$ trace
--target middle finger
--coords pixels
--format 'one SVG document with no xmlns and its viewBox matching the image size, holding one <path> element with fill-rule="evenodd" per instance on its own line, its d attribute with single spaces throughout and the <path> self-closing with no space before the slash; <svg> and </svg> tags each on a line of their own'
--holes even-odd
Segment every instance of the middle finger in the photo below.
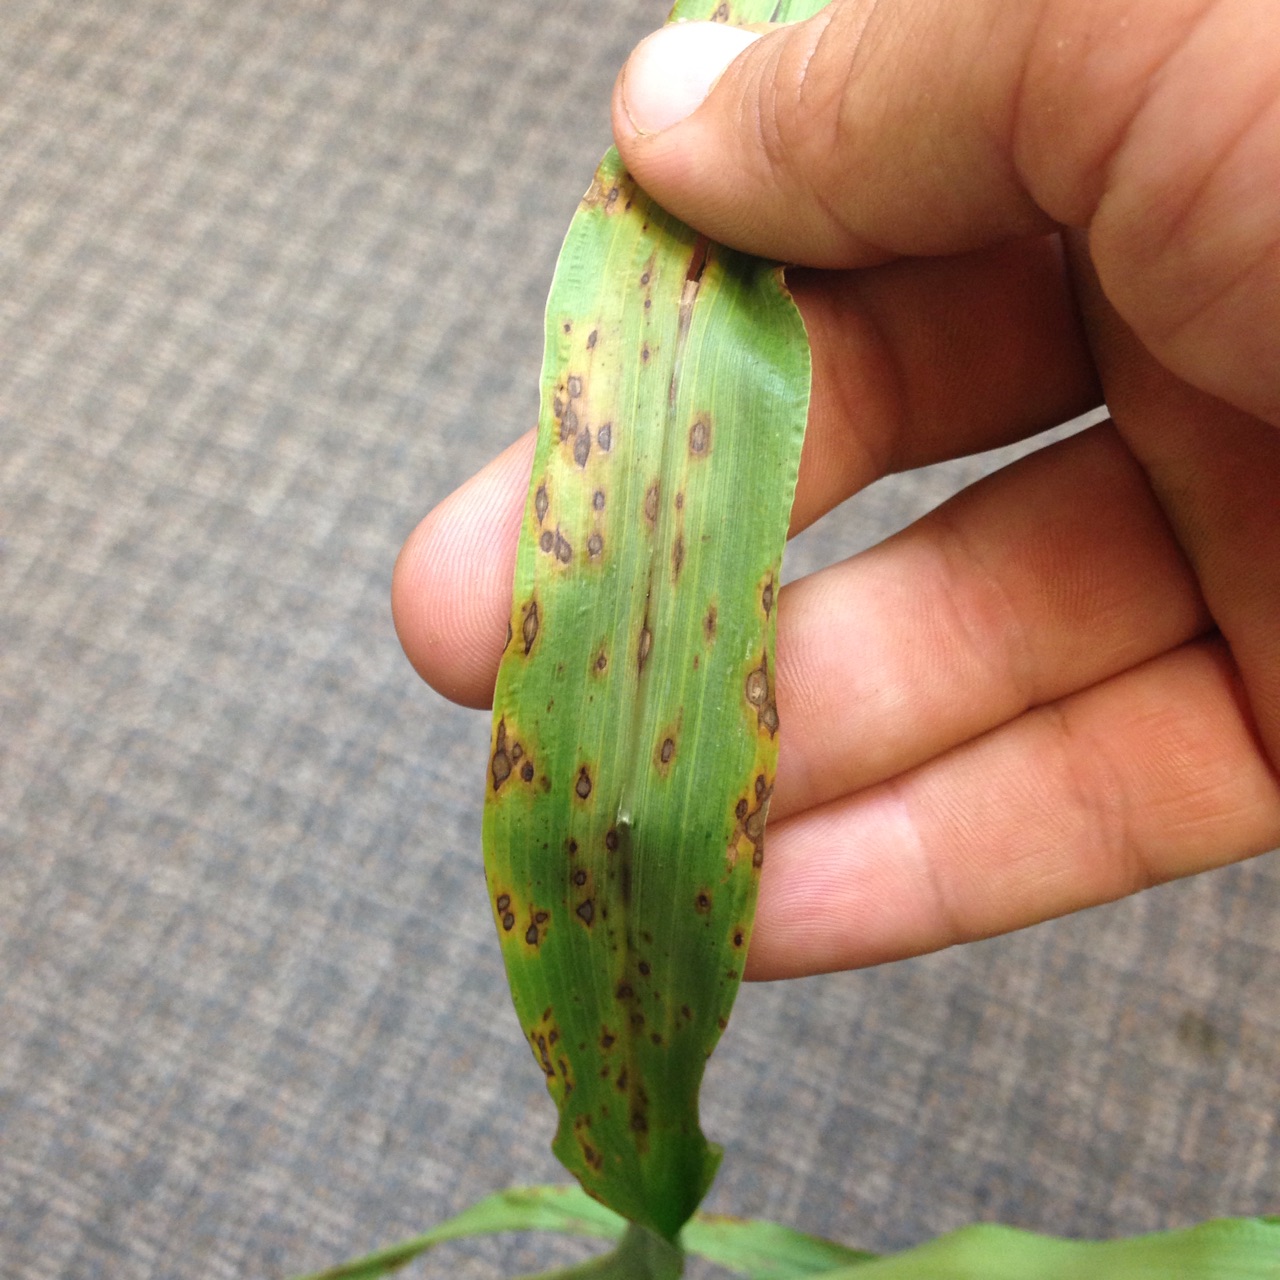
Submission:
<svg viewBox="0 0 1280 1280">
<path fill-rule="evenodd" d="M 889 541 L 782 589 L 778 613 L 778 708 L 783 730 L 771 821 L 896 775 L 1028 710 L 1095 684 L 1187 641 L 1213 626 L 1197 582 L 1141 470 L 1109 422 L 1054 444 L 978 482 Z"/>
</svg>

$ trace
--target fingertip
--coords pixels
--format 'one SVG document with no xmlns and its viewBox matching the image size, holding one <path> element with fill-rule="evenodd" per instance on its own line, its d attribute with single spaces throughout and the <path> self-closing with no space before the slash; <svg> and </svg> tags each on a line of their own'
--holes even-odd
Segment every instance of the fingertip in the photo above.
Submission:
<svg viewBox="0 0 1280 1280">
<path fill-rule="evenodd" d="M 700 106 L 723 73 L 741 52 L 760 37 L 757 32 L 713 22 L 677 22 L 663 28 L 643 40 L 632 53 L 619 76 L 616 99 L 615 129 L 621 136 L 658 134 L 685 119 Z"/>
<path fill-rule="evenodd" d="M 830 114 L 838 100 L 841 66 L 823 67 L 824 88 L 811 84 L 808 70 L 829 18 L 824 12 L 805 21 L 744 28 L 713 22 L 671 23 L 637 45 L 616 81 L 612 107 L 614 135 L 623 162 L 645 191 L 667 210 L 720 244 L 776 260 L 826 267 L 864 264 L 885 256 L 838 217 L 839 200 L 822 193 L 845 187 L 846 171 L 816 139 L 831 134 Z M 807 100 L 817 94 L 822 110 L 810 112 Z"/>
<path fill-rule="evenodd" d="M 532 462 L 534 435 L 529 432 L 428 514 L 407 539 L 396 561 L 392 583 L 392 614 L 397 633 L 407 657 L 424 680 L 445 697 L 467 707 L 488 708 L 509 620 L 516 547 Z"/>
</svg>

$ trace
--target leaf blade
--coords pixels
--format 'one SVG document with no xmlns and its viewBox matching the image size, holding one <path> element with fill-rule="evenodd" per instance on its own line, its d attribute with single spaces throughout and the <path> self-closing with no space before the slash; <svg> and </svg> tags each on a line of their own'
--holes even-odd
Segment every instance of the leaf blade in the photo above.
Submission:
<svg viewBox="0 0 1280 1280">
<path fill-rule="evenodd" d="M 611 154 L 584 202 L 551 296 L 545 405 L 517 574 L 512 635 L 496 692 L 485 835 L 491 896 L 517 1010 L 563 1117 L 554 1148 L 569 1169 L 623 1214 L 672 1237 L 706 1191 L 718 1159 L 697 1128 L 696 1097 L 705 1060 L 727 1018 L 749 935 L 778 730 L 772 687 L 773 599 L 807 406 L 809 356 L 802 328 L 776 268 L 700 243 L 636 190 Z M 621 276 L 632 293 L 606 308 L 594 283 Z M 762 422 L 754 439 L 734 437 L 734 424 Z M 760 334 L 771 322 L 778 331 L 772 357 Z"/>
<path fill-rule="evenodd" d="M 1099 1276 L 1111 1280 L 1280 1280 L 1280 1218 L 1218 1219 L 1186 1229 L 1104 1241 L 1073 1240 L 1040 1235 L 1012 1227 L 983 1224 L 966 1227 L 899 1254 L 828 1273 L 827 1280 L 1094 1280 Z"/>
<path fill-rule="evenodd" d="M 517 1013 L 561 1115 L 553 1150 L 586 1188 L 625 1216 L 672 1240 L 708 1189 L 720 1157 L 698 1128 L 697 1097 L 705 1062 L 727 1021 L 749 939 L 777 752 L 773 605 L 807 412 L 810 360 L 803 325 L 776 266 L 709 244 L 647 199 L 610 151 L 574 218 L 549 296 L 539 436 L 518 554 L 510 632 L 495 695 L 484 830 L 488 885 Z M 677 5 L 676 15 L 752 22 L 818 6 L 745 0 L 716 9 L 703 2 Z"/>
</svg>

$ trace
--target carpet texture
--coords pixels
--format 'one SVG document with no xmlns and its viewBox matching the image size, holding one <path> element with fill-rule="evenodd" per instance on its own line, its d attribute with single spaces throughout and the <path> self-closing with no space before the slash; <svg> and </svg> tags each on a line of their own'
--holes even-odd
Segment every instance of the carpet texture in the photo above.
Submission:
<svg viewBox="0 0 1280 1280">
<path fill-rule="evenodd" d="M 549 1149 L 554 1114 L 509 1005 L 480 872 L 479 829 L 488 719 L 448 705 L 419 683 L 398 649 L 386 600 L 395 552 L 420 515 L 535 419 L 543 300 L 562 233 L 608 136 L 607 93 L 627 49 L 662 17 L 661 5 L 453 0 L 6 0 L 0 26 L 0 1272 L 7 1278 L 285 1277 L 406 1236 L 508 1183 L 560 1179 Z M 1017 935 L 877 970 L 746 990 L 706 1085 L 706 1127 L 728 1150 L 711 1204 L 888 1250 L 980 1218 L 1070 1234 L 1125 1233 L 1277 1208 L 1280 1136 L 1280 865 L 1274 855 Z M 800 540 L 790 574 L 871 545 L 998 461 L 987 457 L 878 484 Z M 417 1273 L 484 1278 L 585 1256 L 584 1248 L 516 1237 L 449 1249 Z"/>
</svg>

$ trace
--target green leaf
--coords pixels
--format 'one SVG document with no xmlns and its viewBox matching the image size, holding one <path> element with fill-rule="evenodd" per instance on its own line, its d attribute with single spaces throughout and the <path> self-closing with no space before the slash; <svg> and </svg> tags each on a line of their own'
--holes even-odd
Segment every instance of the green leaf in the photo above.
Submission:
<svg viewBox="0 0 1280 1280">
<path fill-rule="evenodd" d="M 1042 1236 L 1009 1227 L 983 1224 L 967 1227 L 905 1252 L 871 1262 L 827 1272 L 827 1280 L 1280 1280 L 1280 1218 L 1218 1219 L 1189 1229 L 1107 1241 L 1079 1241 Z"/>
<path fill-rule="evenodd" d="M 754 1280 L 791 1280 L 808 1275 L 833 1280 L 1280 1280 L 1280 1217 L 1220 1219 L 1189 1229 L 1102 1242 L 1065 1240 L 1002 1226 L 974 1225 L 905 1252 L 883 1258 L 768 1222 L 698 1214 L 684 1227 L 680 1248 Z M 544 1277 L 597 1277 L 603 1280 L 666 1280 L 679 1275 L 680 1251 L 646 1230 L 634 1227 L 575 1187 L 543 1186 L 516 1189 L 492 1195 L 421 1236 L 301 1280 L 372 1280 L 390 1274 L 441 1242 L 488 1234 L 538 1230 L 622 1242 L 618 1250 Z"/>
<path fill-rule="evenodd" d="M 809 352 L 804 328 L 777 266 L 711 245 L 651 202 L 609 153 L 570 227 L 548 302 L 539 436 L 517 560 L 513 614 L 495 697 L 483 835 L 490 897 L 519 1019 L 561 1115 L 553 1150 L 587 1190 L 626 1217 L 672 1240 L 707 1191 L 720 1157 L 698 1128 L 697 1096 L 705 1064 L 727 1021 L 749 942 L 777 755 L 774 600 L 808 408 Z M 811 1 L 688 3 L 675 15 L 744 22 L 799 16 L 820 7 Z"/>
<path fill-rule="evenodd" d="M 624 1220 L 574 1187 L 543 1187 L 515 1188 L 490 1195 L 464 1211 L 420 1235 L 330 1269 L 308 1275 L 298 1280 L 369 1280 L 388 1275 L 439 1244 L 453 1240 L 492 1234 L 526 1231 L 552 1231 L 575 1236 L 620 1240 L 627 1229 Z"/>
<path fill-rule="evenodd" d="M 743 1274 L 751 1280 L 795 1280 L 800 1277 L 825 1275 L 834 1270 L 874 1260 L 877 1256 L 771 1222 L 697 1213 L 681 1232 L 681 1242 L 686 1251 Z"/>
<path fill-rule="evenodd" d="M 588 1196 L 580 1187 L 541 1186 L 508 1190 L 490 1196 L 422 1235 L 300 1280 L 372 1280 L 389 1275 L 441 1243 L 484 1235 L 537 1230 L 621 1242 L 617 1250 L 561 1271 L 546 1273 L 541 1280 L 599 1277 L 603 1280 L 667 1280 L 681 1275 L 682 1250 L 742 1273 L 751 1280 L 784 1280 L 826 1273 L 836 1266 L 874 1257 L 773 1223 L 699 1214 L 684 1227 L 678 1248 L 643 1228 L 629 1227 L 624 1219 Z"/>
</svg>

